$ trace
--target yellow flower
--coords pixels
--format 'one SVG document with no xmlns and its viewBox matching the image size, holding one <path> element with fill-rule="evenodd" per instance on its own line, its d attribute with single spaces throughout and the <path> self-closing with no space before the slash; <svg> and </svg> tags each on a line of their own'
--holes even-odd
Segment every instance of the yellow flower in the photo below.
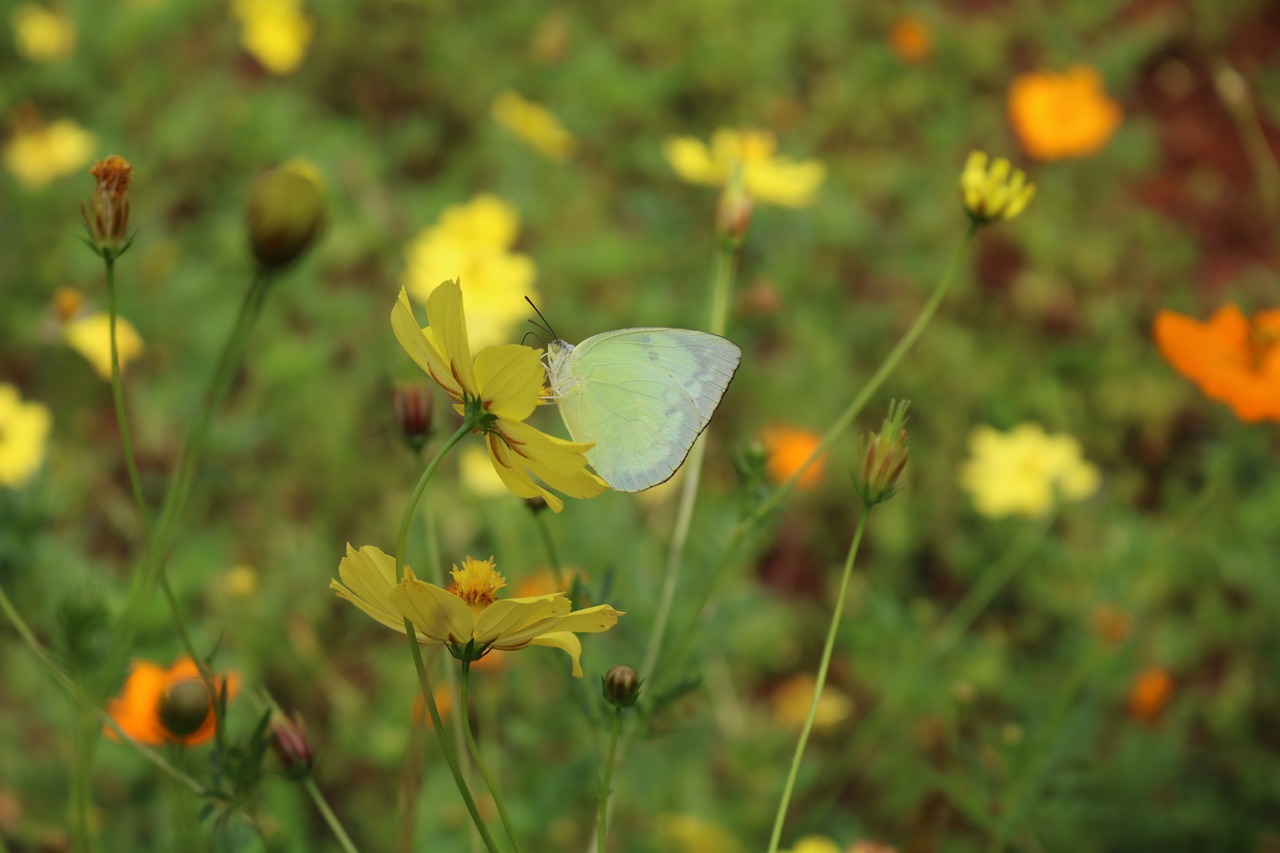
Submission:
<svg viewBox="0 0 1280 853">
<path fill-rule="evenodd" d="M 1057 500 L 1079 501 L 1087 498 L 1097 490 L 1100 478 L 1097 469 L 1083 458 L 1080 443 L 1074 437 L 1064 434 L 1049 435 L 1039 424 L 1022 423 L 1006 434 L 982 425 L 972 431 L 969 438 L 971 457 L 960 470 L 961 486 L 971 494 L 978 512 L 988 517 L 1015 515 L 1034 517 L 1050 512 Z"/>
<path fill-rule="evenodd" d="M 1039 160 L 1053 160 L 1090 155 L 1101 149 L 1115 132 L 1122 118 L 1121 107 L 1106 95 L 1101 76 L 1091 67 L 1078 65 L 1070 68 L 1064 73 L 1036 72 L 1018 76 L 1010 87 L 1008 98 L 1009 120 L 1026 153 Z"/>
<path fill-rule="evenodd" d="M 450 591 L 418 579 L 406 565 L 403 580 L 395 581 L 395 560 L 376 547 L 366 546 L 357 551 L 349 545 L 339 568 L 340 583 L 332 580 L 329 587 L 379 623 L 405 634 L 404 618 L 412 621 L 419 644 L 445 646 L 459 660 L 477 661 L 492 649 L 517 650 L 532 645 L 559 648 L 571 657 L 574 677 L 581 677 L 581 644 L 575 633 L 596 633 L 612 629 L 621 613 L 606 604 L 575 611 L 564 592 L 500 600 L 496 593 L 506 584 L 491 560 L 481 561 L 467 557 L 460 568 L 453 566 L 454 589 Z"/>
<path fill-rule="evenodd" d="M 521 498 L 542 497 L 555 512 L 561 511 L 564 503 L 548 487 L 575 498 L 596 497 L 609 487 L 587 468 L 585 453 L 592 444 L 571 442 L 541 432 L 524 422 L 534 411 L 544 390 L 545 372 L 537 350 L 517 344 L 486 348 L 472 359 L 459 283 L 450 281 L 436 288 L 427 301 L 428 328 L 419 328 L 405 291 L 401 291 L 391 316 L 394 334 L 406 352 L 454 401 L 456 410 L 468 418 L 477 417 L 476 429 L 484 433 L 493 467 L 509 490 Z"/>
<path fill-rule="evenodd" d="M 787 726 L 799 728 L 805 723 L 811 707 L 816 680 L 813 674 L 803 673 L 790 677 L 775 689 L 770 698 L 773 714 L 777 721 Z M 840 690 L 826 684 L 819 700 L 814 724 L 817 729 L 829 729 L 849 719 L 854 709 L 852 700 Z"/>
<path fill-rule="evenodd" d="M 43 404 L 23 402 L 17 388 L 7 383 L 0 383 L 0 485 L 17 489 L 24 486 L 44 461 L 46 441 L 51 427 L 51 413 Z"/>
<path fill-rule="evenodd" d="M 74 52 L 76 44 L 76 29 L 73 21 L 64 14 L 52 11 L 34 3 L 20 3 L 13 11 L 10 18 L 13 27 L 17 51 L 27 59 L 38 62 L 50 62 L 69 58 Z"/>
<path fill-rule="evenodd" d="M 94 370 L 105 380 L 111 381 L 110 319 L 107 313 L 102 312 L 68 321 L 63 330 L 67 343 L 89 361 Z M 138 357 L 143 352 L 143 341 L 133 326 L 127 319 L 118 316 L 116 325 L 118 354 L 122 373 L 128 363 Z"/>
<path fill-rule="evenodd" d="M 789 850 L 781 853 L 842 853 L 840 846 L 830 839 L 819 836 L 806 836 L 801 839 Z"/>
<path fill-rule="evenodd" d="M 59 178 L 75 172 L 91 159 L 94 143 L 93 137 L 69 119 L 60 119 L 46 126 L 38 121 L 21 123 L 4 148 L 3 157 L 6 167 L 22 185 L 32 189 L 38 189 Z"/>
<path fill-rule="evenodd" d="M 980 225 L 999 219 L 1011 219 L 1023 211 L 1035 193 L 1035 185 L 1027 182 L 1025 173 L 1019 169 L 1014 169 L 1006 158 L 997 158 L 988 168 L 988 156 L 985 152 L 975 151 L 969 155 L 961 175 L 960 184 L 963 202 L 971 218 Z"/>
<path fill-rule="evenodd" d="M 554 114 L 540 105 L 525 99 L 514 91 L 504 90 L 494 100 L 491 107 L 492 116 L 498 124 L 548 159 L 559 162 L 567 160 L 575 151 L 576 141 L 573 135 L 565 128 Z"/>
<path fill-rule="evenodd" d="M 825 178 L 825 166 L 817 160 L 796 161 L 775 155 L 776 140 L 769 131 L 719 129 L 713 134 L 710 146 L 692 137 L 679 137 L 668 139 L 664 146 L 664 154 L 679 176 L 687 182 L 705 185 L 725 186 L 739 169 L 746 191 L 757 200 L 787 207 L 802 207 L 810 204 Z"/>
<path fill-rule="evenodd" d="M 692 815 L 680 814 L 660 814 L 656 820 L 655 833 L 659 849 L 673 853 L 736 853 L 742 850 L 742 846 L 728 830 L 719 824 Z"/>
<path fill-rule="evenodd" d="M 507 338 L 511 328 L 526 316 L 525 298 L 538 299 L 534 284 L 537 268 L 528 256 L 510 251 L 518 232 L 519 220 L 516 208 L 493 195 L 480 194 L 464 205 L 451 206 L 442 214 L 437 225 L 426 228 L 408 246 L 406 252 L 407 265 L 403 284 L 416 298 L 425 299 L 442 281 L 459 279 L 470 302 L 469 324 L 472 342 L 480 348 L 496 344 Z"/>
<path fill-rule="evenodd" d="M 495 471 L 486 451 L 478 447 L 468 446 L 459 453 L 459 471 L 461 480 L 468 490 L 477 496 L 486 498 L 507 494 L 507 488 Z"/>
<path fill-rule="evenodd" d="M 235 16 L 239 18 L 242 26 L 241 44 L 266 70 L 275 75 L 286 75 L 296 70 L 302 61 L 313 31 L 312 21 L 302 13 L 300 0 L 234 0 L 232 9 Z"/>
</svg>

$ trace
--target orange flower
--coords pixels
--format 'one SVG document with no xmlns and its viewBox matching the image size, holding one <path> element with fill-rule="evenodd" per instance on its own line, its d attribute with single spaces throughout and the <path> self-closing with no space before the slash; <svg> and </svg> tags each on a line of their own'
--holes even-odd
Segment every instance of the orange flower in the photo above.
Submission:
<svg viewBox="0 0 1280 853">
<path fill-rule="evenodd" d="M 1041 160 L 1053 160 L 1091 155 L 1104 147 L 1120 123 L 1123 114 L 1119 106 L 1105 94 L 1101 77 L 1096 70 L 1087 66 L 1073 66 L 1064 73 L 1038 72 L 1019 75 L 1010 87 L 1008 98 L 1008 112 L 1011 125 L 1027 154 Z"/>
<path fill-rule="evenodd" d="M 821 441 L 821 436 L 804 429 L 782 425 L 765 428 L 762 438 L 768 456 L 767 466 L 770 477 L 775 483 L 780 484 L 790 479 L 808 460 Z M 801 490 L 813 489 L 821 482 L 826 459 L 825 453 L 813 462 L 797 480 L 796 487 Z"/>
<path fill-rule="evenodd" d="M 1174 683 L 1170 674 L 1162 668 L 1152 667 L 1140 672 L 1132 685 L 1128 703 L 1129 713 L 1138 720 L 1149 722 L 1157 718 L 1166 707 L 1173 694 Z"/>
<path fill-rule="evenodd" d="M 889 32 L 888 39 L 891 49 L 902 61 L 910 63 L 927 61 L 932 55 L 933 43 L 931 31 L 922 19 L 909 15 L 901 18 L 895 22 Z"/>
<path fill-rule="evenodd" d="M 1206 324 L 1170 311 L 1161 311 L 1155 319 L 1154 334 L 1162 355 L 1177 371 L 1195 383 L 1206 396 L 1230 405 L 1242 421 L 1280 420 L 1280 310 L 1263 311 L 1249 320 L 1236 306 L 1229 304 L 1219 309 Z"/>
<path fill-rule="evenodd" d="M 154 745 L 170 743 L 192 746 L 208 741 L 215 733 L 216 719 L 211 698 L 195 663 L 188 657 L 181 657 L 168 669 L 150 662 L 135 660 L 121 695 L 108 703 L 107 712 L 126 735 L 143 744 Z M 239 686 L 239 677 L 232 673 L 214 677 L 215 688 L 226 693 L 228 703 L 235 696 Z M 103 732 L 112 739 L 118 739 L 116 733 L 108 727 Z"/>
</svg>

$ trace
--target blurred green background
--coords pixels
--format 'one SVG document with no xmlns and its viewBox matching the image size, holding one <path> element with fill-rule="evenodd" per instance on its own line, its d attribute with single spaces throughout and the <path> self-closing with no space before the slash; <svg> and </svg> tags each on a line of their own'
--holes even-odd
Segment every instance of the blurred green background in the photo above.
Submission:
<svg viewBox="0 0 1280 853">
<path fill-rule="evenodd" d="M 877 838 L 904 851 L 1280 850 L 1280 527 L 1274 427 L 1242 424 L 1164 364 L 1150 338 L 1153 314 L 1164 307 L 1204 319 L 1221 304 L 1274 308 L 1279 230 L 1274 157 L 1280 143 L 1280 7 L 1264 0 L 1111 3 L 1094 0 L 865 4 L 658 0 L 627 5 L 304 0 L 309 34 L 295 70 L 272 74 L 241 41 L 254 4 L 71 0 L 49 7 L 74 23 L 76 42 L 64 58 L 40 62 L 18 50 L 16 4 L 6 4 L 0 54 L 0 144 L 65 118 L 94 136 L 90 153 L 38 187 L 0 174 L 0 378 L 51 409 L 54 425 L 42 474 L 21 490 L 0 490 L 0 582 L 45 642 L 63 649 L 67 607 L 118 609 L 143 540 L 119 449 L 109 387 L 63 342 L 52 294 L 67 286 L 105 310 L 102 263 L 76 241 L 91 160 L 115 153 L 132 162 L 135 245 L 118 264 L 121 309 L 147 343 L 125 380 L 144 486 L 157 504 L 250 275 L 240 213 L 253 175 L 273 163 L 304 156 L 324 174 L 332 216 L 323 242 L 272 294 L 222 414 L 170 572 L 200 646 L 245 680 L 230 726 L 252 728 L 258 684 L 308 720 L 319 784 L 363 850 L 395 849 L 417 750 L 426 750 L 413 849 L 466 850 L 466 817 L 431 737 L 410 737 L 415 679 L 401 642 L 326 590 L 346 542 L 390 548 L 420 463 L 401 446 L 388 399 L 393 381 L 417 375 L 387 324 L 410 241 L 450 206 L 493 192 L 519 209 L 518 249 L 536 262 L 539 306 L 567 340 L 632 325 L 706 326 L 716 191 L 681 183 L 661 154 L 664 139 L 734 127 L 771 128 L 785 156 L 823 161 L 829 173 L 815 204 L 800 210 L 759 205 L 743 252 L 729 333 L 745 360 L 711 429 L 707 471 L 672 625 L 683 628 L 740 506 L 732 459 L 775 423 L 823 432 L 869 376 L 923 304 L 966 228 L 956 180 L 971 148 L 1012 157 L 1040 187 L 1026 214 L 980 233 L 938 318 L 863 416 L 859 430 L 875 427 L 891 398 L 911 398 L 911 463 L 902 493 L 872 516 L 831 674 L 848 712 L 812 740 L 784 837 Z M 836 444 L 820 487 L 797 495 L 759 531 L 708 612 L 686 674 L 700 685 L 645 725 L 616 777 L 615 850 L 682 850 L 661 828 L 685 814 L 722 826 L 743 850 L 764 849 L 798 727 L 777 699 L 790 677 L 814 670 L 859 505 L 851 484 L 856 440 Z M 506 655 L 501 670 L 478 673 L 475 718 L 529 850 L 587 850 L 606 731 L 597 677 L 616 662 L 638 665 L 652 624 L 675 499 L 607 494 L 548 519 L 561 556 L 627 615 L 613 632 L 584 639 L 585 680 L 572 684 L 563 657 L 545 649 Z M 13 850 L 66 850 L 72 706 L 7 626 L 0 634 L 0 832 Z M 1100 493 L 1044 522 L 979 517 L 956 481 L 971 428 L 1025 421 L 1075 435 L 1103 476 Z M 1045 164 L 1022 155 L 1007 120 L 1006 91 L 1019 72 L 1092 65 L 1125 112 L 1119 130 L 1097 154 Z M 516 498 L 475 495 L 458 477 L 455 456 L 427 493 L 447 561 L 493 555 L 514 586 L 547 564 L 532 516 Z M 100 850 L 174 848 L 174 792 L 131 750 L 99 742 L 93 780 Z M 569 161 L 550 162 L 492 121 L 489 105 L 506 88 L 548 107 L 578 139 Z M 284 778 L 270 778 L 260 807 L 282 850 L 337 849 L 307 800 Z M 942 621 L 982 576 L 1011 562 L 1020 570 L 962 638 L 941 646 Z M 157 599 L 135 655 L 167 664 L 181 652 Z M 1171 676 L 1172 696 L 1149 714 L 1129 709 L 1134 679 L 1152 667 Z M 928 56 L 895 53 L 889 33 L 909 14 L 931 37 Z M 258 849 L 236 821 L 199 836 L 212 850 Z M 1121 612 L 1130 628 L 1117 643 L 1099 639 L 1097 612 Z M 1246 83 L 1244 104 L 1222 99 L 1224 68 Z M 205 746 L 179 758 L 196 774 L 207 765 Z M 437 404 L 437 430 L 452 432 L 452 414 Z"/>
</svg>

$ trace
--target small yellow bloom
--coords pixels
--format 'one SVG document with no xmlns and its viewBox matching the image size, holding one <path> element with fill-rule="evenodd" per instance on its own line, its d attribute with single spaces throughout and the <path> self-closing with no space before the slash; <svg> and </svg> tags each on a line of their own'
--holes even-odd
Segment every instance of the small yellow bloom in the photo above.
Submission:
<svg viewBox="0 0 1280 853">
<path fill-rule="evenodd" d="M 606 604 L 571 612 L 571 603 L 563 593 L 499 600 L 497 593 L 506 584 L 491 560 L 464 559 L 462 567 L 453 566 L 454 592 L 417 579 L 406 565 L 403 580 L 396 582 L 394 559 L 376 547 L 366 546 L 357 551 L 349 545 L 338 570 L 342 582 L 331 580 L 330 589 L 385 626 L 406 634 L 404 619 L 412 621 L 419 644 L 445 646 L 459 660 L 477 661 L 492 649 L 517 650 L 532 645 L 559 648 L 571 657 L 574 677 L 581 677 L 581 644 L 576 634 L 603 632 L 613 627 L 621 613 Z"/>
<path fill-rule="evenodd" d="M 17 51 L 27 59 L 37 62 L 52 62 L 66 59 L 73 55 L 76 44 L 76 28 L 74 22 L 65 14 L 53 11 L 34 3 L 20 3 L 13 11 L 10 18 L 13 27 Z"/>
<path fill-rule="evenodd" d="M 808 836 L 801 838 L 789 851 L 781 851 L 781 853 L 842 853 L 840 846 L 830 839 L 819 836 Z"/>
<path fill-rule="evenodd" d="M 233 599 L 248 600 L 256 593 L 260 585 L 259 574 L 256 569 L 251 566 L 243 564 L 238 564 L 227 569 L 222 579 L 222 587 L 226 594 Z"/>
<path fill-rule="evenodd" d="M 1008 98 L 1009 120 L 1027 155 L 1040 160 L 1054 160 L 1086 156 L 1097 152 L 1108 142 L 1122 120 L 1122 111 L 1119 105 L 1105 94 L 1102 77 L 1092 67 L 1077 65 L 1063 73 L 1037 72 L 1019 75 L 1010 87 Z"/>
<path fill-rule="evenodd" d="M 542 497 L 555 513 L 563 510 L 563 501 L 547 489 L 553 489 L 575 498 L 595 497 L 608 489 L 607 484 L 588 469 L 585 453 L 592 444 L 571 442 L 546 434 L 523 422 L 535 411 L 542 393 L 546 374 L 537 350 L 519 345 L 488 347 L 472 358 L 459 283 L 448 281 L 436 288 L 427 301 L 428 327 L 419 328 L 405 291 L 401 291 L 391 316 L 393 332 L 406 353 L 455 401 L 455 409 L 466 417 L 473 408 L 486 421 L 476 429 L 484 433 L 493 467 L 508 489 L 521 498 Z"/>
<path fill-rule="evenodd" d="M 563 125 L 555 115 L 540 105 L 525 99 L 514 91 L 504 90 L 494 100 L 491 107 L 492 116 L 498 124 L 545 157 L 556 162 L 563 162 L 572 156 L 576 148 L 576 139 Z"/>
<path fill-rule="evenodd" d="M 442 281 L 459 279 L 470 305 L 469 324 L 472 343 L 479 349 L 506 340 L 512 328 L 526 317 L 525 296 L 536 301 L 539 297 L 534 285 L 537 267 L 528 256 L 511 251 L 518 233 L 519 217 L 515 207 L 491 194 L 480 194 L 465 204 L 446 208 L 436 225 L 424 229 L 406 248 L 407 266 L 402 285 L 418 299 L 426 299 Z"/>
<path fill-rule="evenodd" d="M 21 123 L 4 148 L 3 157 L 5 165 L 19 183 L 30 189 L 38 189 L 59 178 L 76 172 L 92 158 L 94 137 L 69 119 L 60 119 L 48 125 L 35 121 Z"/>
<path fill-rule="evenodd" d="M 16 489 L 25 485 L 38 469 L 44 460 L 46 443 L 52 420 L 50 411 L 43 404 L 23 401 L 16 387 L 6 383 L 0 383 L 0 485 Z"/>
<path fill-rule="evenodd" d="M 468 446 L 460 451 L 458 459 L 460 478 L 469 491 L 478 496 L 487 498 L 507 494 L 506 486 L 496 472 L 486 451 L 476 446 Z"/>
<path fill-rule="evenodd" d="M 769 131 L 719 129 L 713 135 L 710 146 L 693 137 L 679 137 L 668 139 L 664 146 L 665 157 L 681 178 L 690 183 L 724 187 L 739 169 L 746 191 L 759 201 L 789 207 L 802 207 L 810 204 L 825 178 L 826 167 L 817 160 L 796 161 L 775 155 L 776 139 Z"/>
<path fill-rule="evenodd" d="M 799 729 L 805 723 L 811 707 L 816 681 L 816 677 L 808 672 L 790 677 L 775 689 L 770 698 L 774 718 L 781 724 Z M 840 690 L 829 685 L 825 685 L 818 704 L 814 725 L 819 730 L 832 728 L 849 719 L 855 709 L 852 700 Z"/>
<path fill-rule="evenodd" d="M 69 321 L 64 326 L 64 336 L 69 345 L 87 359 L 92 367 L 103 379 L 110 381 L 112 376 L 110 338 L 110 322 L 108 313 L 101 312 Z M 128 363 L 141 355 L 144 345 L 140 336 L 129 320 L 118 316 L 116 326 L 119 361 L 122 373 Z"/>
<path fill-rule="evenodd" d="M 1021 170 L 1013 168 L 1007 159 L 997 158 L 988 168 L 988 156 L 985 152 L 974 151 L 969 156 L 961 176 L 960 183 L 963 201 L 972 219 L 980 225 L 999 219 L 1011 219 L 1023 211 L 1034 195 L 1035 185 L 1027 182 L 1025 173 Z"/>
<path fill-rule="evenodd" d="M 1036 517 L 1049 512 L 1058 500 L 1077 501 L 1087 498 L 1098 489 L 1100 478 L 1098 470 L 1083 458 L 1081 446 L 1077 439 L 1067 434 L 1050 435 L 1038 424 L 1022 423 L 1006 434 L 987 426 L 981 426 L 973 430 L 969 438 L 971 457 L 961 468 L 960 479 L 962 487 L 972 495 L 978 513 L 991 518 L 1013 515 Z"/>
<path fill-rule="evenodd" d="M 743 849 L 739 841 L 722 825 L 692 815 L 682 814 L 659 814 L 655 823 L 655 835 L 659 849 L 673 853 L 738 853 Z"/>
<path fill-rule="evenodd" d="M 313 23 L 302 11 L 300 0 L 233 0 L 232 11 L 242 25 L 241 45 L 270 73 L 280 76 L 292 73 L 301 64 L 313 32 Z"/>
</svg>

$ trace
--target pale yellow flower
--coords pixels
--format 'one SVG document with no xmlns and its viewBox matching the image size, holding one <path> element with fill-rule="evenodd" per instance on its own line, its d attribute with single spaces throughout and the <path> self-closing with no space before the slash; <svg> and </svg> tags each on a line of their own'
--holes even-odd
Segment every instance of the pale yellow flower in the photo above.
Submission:
<svg viewBox="0 0 1280 853">
<path fill-rule="evenodd" d="M 968 157 L 960 179 L 962 200 L 972 219 L 980 225 L 999 219 L 1011 219 L 1023 211 L 1029 203 L 1035 192 L 1035 185 L 1028 182 L 1024 171 L 1012 167 L 1006 158 L 998 158 L 989 164 L 989 157 L 985 152 L 973 151 Z"/>
<path fill-rule="evenodd" d="M 491 194 L 480 194 L 464 205 L 451 206 L 442 214 L 437 224 L 424 229 L 407 247 L 404 287 L 417 298 L 424 299 L 444 280 L 459 280 L 468 301 L 468 325 L 471 342 L 478 348 L 494 345 L 507 339 L 513 327 L 527 317 L 526 297 L 537 300 L 538 294 L 534 287 L 536 267 L 528 256 L 510 251 L 518 234 L 519 218 L 515 207 Z"/>
<path fill-rule="evenodd" d="M 5 165 L 18 182 L 31 189 L 38 189 L 59 178 L 73 173 L 92 159 L 94 143 L 94 137 L 70 119 L 59 119 L 46 126 L 38 122 L 21 123 L 4 148 L 3 157 Z"/>
<path fill-rule="evenodd" d="M 799 728 L 805 723 L 811 707 L 816 680 L 813 674 L 803 673 L 790 677 L 775 689 L 770 698 L 773 714 L 777 721 L 790 727 Z M 819 730 L 832 728 L 848 720 L 855 709 L 852 700 L 840 690 L 830 685 L 826 685 L 819 700 L 814 725 Z"/>
<path fill-rule="evenodd" d="M 244 564 L 238 564 L 227 569 L 222 578 L 222 588 L 229 597 L 242 600 L 248 600 L 256 593 L 260 585 L 259 574 L 254 567 Z"/>
<path fill-rule="evenodd" d="M 241 20 L 241 45 L 270 73 L 281 76 L 291 73 L 301 64 L 313 33 L 313 23 L 302 11 L 300 0 L 233 0 L 232 13 Z"/>
<path fill-rule="evenodd" d="M 108 313 L 101 312 L 68 321 L 63 330 L 67 343 L 89 361 L 94 370 L 105 380 L 111 381 L 110 319 Z M 116 325 L 118 354 L 122 373 L 128 363 L 141 355 L 144 348 L 143 341 L 134 327 L 127 319 L 118 316 Z"/>
<path fill-rule="evenodd" d="M 1076 501 L 1085 499 L 1097 490 L 1100 480 L 1099 471 L 1083 458 L 1081 444 L 1074 437 L 1064 434 L 1048 434 L 1039 424 L 1023 423 L 1004 434 L 988 426 L 976 427 L 969 436 L 971 456 L 962 467 L 960 477 L 961 486 L 969 492 L 979 513 L 992 518 L 1011 515 L 1041 516 L 1050 511 L 1058 501 Z"/>
<path fill-rule="evenodd" d="M 462 483 L 474 494 L 481 497 L 492 497 L 507 494 L 506 486 L 496 472 L 486 451 L 480 447 L 472 445 L 462 449 L 459 456 L 459 472 Z"/>
<path fill-rule="evenodd" d="M 27 59 L 37 62 L 50 62 L 66 59 L 73 55 L 76 44 L 76 28 L 74 22 L 65 14 L 53 11 L 35 3 L 21 3 L 14 8 L 10 18 L 13 29 L 17 51 Z"/>
<path fill-rule="evenodd" d="M 514 91 L 504 90 L 493 100 L 490 113 L 498 124 L 548 159 L 558 162 L 563 162 L 572 156 L 576 148 L 576 139 L 550 111 L 538 104 L 527 100 Z"/>
<path fill-rule="evenodd" d="M 810 204 L 825 178 L 826 167 L 817 160 L 795 161 L 775 154 L 776 140 L 769 131 L 719 129 L 713 135 L 710 146 L 692 137 L 669 138 L 663 147 L 666 158 L 681 178 L 692 183 L 724 187 L 737 170 L 741 170 L 743 185 L 751 196 L 760 201 L 788 207 L 802 207 Z"/>
<path fill-rule="evenodd" d="M 581 677 L 581 643 L 576 634 L 604 632 L 613 627 L 622 613 L 605 604 L 574 611 L 564 592 L 499 600 L 497 592 L 506 585 L 491 560 L 481 561 L 469 557 L 452 569 L 453 589 L 445 589 L 418 579 L 407 565 L 401 582 L 395 579 L 395 560 L 376 547 L 366 546 L 358 550 L 349 545 L 339 568 L 340 581 L 332 580 L 329 588 L 380 623 L 406 635 L 405 618 L 411 621 L 419 644 L 444 646 L 459 660 L 477 661 L 493 649 L 516 650 L 532 645 L 559 648 L 571 657 L 574 677 Z"/>
<path fill-rule="evenodd" d="M 735 853 L 740 853 L 743 848 L 739 841 L 722 825 L 689 814 L 659 814 L 655 822 L 654 833 L 659 849 L 671 853 Z"/>
<path fill-rule="evenodd" d="M 827 838 L 819 836 L 806 836 L 797 841 L 793 847 L 786 851 L 782 851 L 779 853 L 843 853 L 839 845 Z"/>
<path fill-rule="evenodd" d="M 16 387 L 6 383 L 0 383 L 0 485 L 16 489 L 25 485 L 38 469 L 44 460 L 46 443 L 51 427 L 52 417 L 48 408 L 39 403 L 23 401 Z"/>
</svg>

